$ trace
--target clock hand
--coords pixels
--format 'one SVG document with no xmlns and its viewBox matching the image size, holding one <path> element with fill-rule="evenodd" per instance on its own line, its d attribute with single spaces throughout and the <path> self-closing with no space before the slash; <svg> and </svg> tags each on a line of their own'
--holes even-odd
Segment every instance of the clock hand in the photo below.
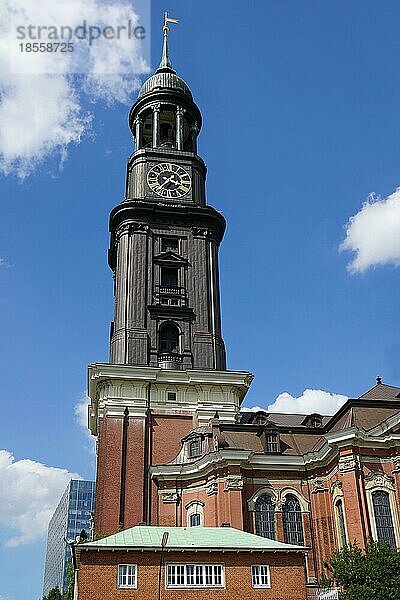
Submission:
<svg viewBox="0 0 400 600">
<path fill-rule="evenodd" d="M 169 176 L 171 177 L 167 177 L 161 185 L 160 183 L 160 189 L 163 189 L 164 188 L 166 184 L 170 183 L 172 179 L 175 176 L 173 175 Z"/>
</svg>

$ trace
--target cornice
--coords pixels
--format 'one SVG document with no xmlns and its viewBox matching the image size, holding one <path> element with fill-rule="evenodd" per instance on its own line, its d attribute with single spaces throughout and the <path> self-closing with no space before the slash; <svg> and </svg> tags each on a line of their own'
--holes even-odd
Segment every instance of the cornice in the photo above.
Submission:
<svg viewBox="0 0 400 600">
<path fill-rule="evenodd" d="M 191 204 L 167 205 L 141 199 L 127 199 L 122 202 L 113 208 L 110 214 L 110 231 L 114 236 L 114 232 L 124 223 L 129 223 L 132 221 L 143 221 L 149 223 L 156 223 L 157 219 L 164 216 L 168 218 L 171 223 L 180 223 L 189 228 L 194 226 L 210 229 L 214 231 L 218 244 L 221 241 L 226 227 L 226 221 L 222 214 L 212 207 L 208 205 L 200 206 Z M 111 245 L 113 245 L 113 239 Z"/>
<path fill-rule="evenodd" d="M 240 405 L 254 377 L 250 372 L 202 370 L 177 370 L 117 364 L 104 364 L 100 363 L 88 366 L 88 393 L 91 399 L 89 422 L 92 433 L 97 434 L 98 419 L 105 416 L 121 418 L 127 406 L 131 417 L 144 419 L 147 409 L 148 391 L 150 387 L 151 410 L 158 413 L 197 414 L 200 423 L 207 423 L 218 410 L 222 421 L 234 421 L 238 413 Z M 169 386 L 180 392 L 172 404 L 165 399 L 165 391 Z M 221 392 L 217 398 L 210 398 L 208 393 L 215 387 L 221 388 Z"/>
<path fill-rule="evenodd" d="M 206 476 L 215 469 L 236 466 L 249 466 L 248 462 L 252 453 L 248 451 L 221 450 L 221 451 L 212 452 L 191 463 L 175 465 L 177 464 L 171 464 L 158 466 L 158 465 L 150 467 L 151 477 L 161 480 L 173 477 L 185 477 L 185 479 L 195 479 L 202 476 Z"/>
<path fill-rule="evenodd" d="M 372 428 L 368 430 L 368 434 L 372 436 L 378 436 L 383 434 L 400 424 L 400 409 L 399 412 L 394 415 L 389 417 L 379 424 Z"/>
<path fill-rule="evenodd" d="M 149 305 L 147 307 L 152 318 L 160 317 L 161 318 L 169 318 L 173 319 L 176 318 L 181 319 L 186 321 L 190 321 L 194 320 L 195 316 L 193 308 L 181 306 L 176 306 L 157 304 Z"/>
<path fill-rule="evenodd" d="M 331 418 L 325 425 L 323 429 L 325 432 L 329 431 L 334 424 L 351 408 L 397 408 L 400 412 L 400 400 L 369 399 L 361 398 L 349 398 L 345 403 Z"/>
<path fill-rule="evenodd" d="M 243 387 L 247 391 L 254 377 L 250 372 L 244 371 L 232 371 L 202 370 L 198 369 L 188 370 L 176 370 L 164 369 L 153 367 L 122 364 L 95 363 L 88 366 L 89 391 L 94 391 L 93 387 L 99 380 L 114 379 L 118 379 L 128 381 L 137 381 L 176 384 L 194 384 L 229 385 Z"/>
<path fill-rule="evenodd" d="M 382 433 L 373 435 L 371 430 L 367 431 L 361 428 L 353 427 L 348 429 L 330 433 L 326 433 L 324 436 L 328 444 L 340 448 L 345 447 L 349 445 L 361 447 L 369 447 L 384 446 L 389 447 L 396 445 L 400 442 L 400 434 L 395 434 L 383 435 L 388 429 L 382 428 Z"/>
<path fill-rule="evenodd" d="M 157 479 L 161 480 L 173 477 L 182 477 L 189 479 L 207 476 L 210 472 L 223 466 L 234 465 L 254 470 L 283 471 L 298 471 L 328 466 L 331 461 L 339 457 L 339 447 L 355 446 L 359 449 L 370 447 L 376 447 L 378 439 L 370 440 L 367 435 L 363 438 L 357 435 L 361 432 L 353 427 L 351 431 L 343 432 L 341 439 L 333 439 L 325 443 L 320 450 L 302 455 L 262 454 L 249 451 L 221 450 L 217 452 L 209 453 L 191 464 L 169 465 L 163 465 L 152 467 L 152 475 Z M 400 434 L 379 440 L 382 446 L 386 449 L 400 445 Z"/>
</svg>

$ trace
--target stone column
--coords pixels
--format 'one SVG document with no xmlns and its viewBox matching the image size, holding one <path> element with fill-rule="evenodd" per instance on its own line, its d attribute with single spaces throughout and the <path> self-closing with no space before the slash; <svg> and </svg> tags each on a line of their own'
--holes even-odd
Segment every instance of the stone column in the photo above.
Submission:
<svg viewBox="0 0 400 600">
<path fill-rule="evenodd" d="M 394 467 L 393 471 L 392 471 L 395 482 L 395 484 L 397 499 L 398 506 L 400 507 L 400 454 L 396 454 L 396 455 L 392 457 L 392 460 Z"/>
<path fill-rule="evenodd" d="M 242 493 L 244 482 L 241 475 L 227 475 L 225 480 L 224 491 L 227 495 L 227 511 L 228 521 L 231 527 L 241 530 L 243 530 Z"/>
<path fill-rule="evenodd" d="M 199 132 L 199 128 L 197 124 L 198 123 L 196 123 L 191 126 L 191 132 L 192 146 L 193 152 L 197 154 L 197 137 Z"/>
<path fill-rule="evenodd" d="M 111 342 L 110 355 L 110 363 L 125 363 L 127 358 L 126 337 L 126 312 L 127 296 L 126 283 L 129 258 L 128 254 L 129 242 L 129 225 L 122 225 L 116 233 L 116 243 L 117 261 L 115 285 L 114 322 L 114 329 Z"/>
<path fill-rule="evenodd" d="M 160 117 L 160 103 L 158 103 L 153 105 L 153 147 L 157 147 L 159 143 Z"/>
<path fill-rule="evenodd" d="M 178 150 L 182 150 L 183 148 L 183 118 L 185 111 L 182 107 L 178 106 L 176 110 L 176 146 Z"/>
<path fill-rule="evenodd" d="M 143 121 L 139 116 L 137 117 L 136 117 L 134 122 L 135 126 L 135 140 L 136 150 L 140 149 L 140 148 L 142 144 L 142 125 Z"/>
<path fill-rule="evenodd" d="M 344 501 L 345 514 L 349 541 L 357 540 L 360 547 L 364 548 L 370 534 L 370 528 L 368 511 L 365 505 L 361 479 L 360 461 L 359 456 L 351 452 L 347 452 L 340 455 L 338 467 L 341 479 Z"/>
</svg>

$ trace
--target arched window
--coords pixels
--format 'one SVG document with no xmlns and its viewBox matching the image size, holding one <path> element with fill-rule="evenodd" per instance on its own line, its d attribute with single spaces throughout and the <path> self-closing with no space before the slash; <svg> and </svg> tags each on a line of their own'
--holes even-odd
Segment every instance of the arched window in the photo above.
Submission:
<svg viewBox="0 0 400 600">
<path fill-rule="evenodd" d="M 304 545 L 304 540 L 302 518 L 302 514 L 300 504 L 296 496 L 292 494 L 287 494 L 285 500 L 282 511 L 283 513 L 284 541 L 289 544 Z"/>
<path fill-rule="evenodd" d="M 201 522 L 201 518 L 199 513 L 194 513 L 190 515 L 190 527 L 200 526 Z"/>
<path fill-rule="evenodd" d="M 176 127 L 176 122 L 175 124 L 176 116 L 175 111 L 172 108 L 168 109 L 162 108 L 160 115 L 160 146 L 175 147 Z"/>
<path fill-rule="evenodd" d="M 168 323 L 162 326 L 160 330 L 160 352 L 167 354 L 179 353 L 179 330 L 174 324 Z"/>
<path fill-rule="evenodd" d="M 142 130 L 142 147 L 151 147 L 153 139 L 153 113 L 149 110 L 142 114 L 141 113 L 141 117 L 143 121 Z"/>
<path fill-rule="evenodd" d="M 341 547 L 346 546 L 347 542 L 345 523 L 343 502 L 340 498 L 335 505 L 337 523 L 337 527 L 339 538 L 339 543 Z"/>
<path fill-rule="evenodd" d="M 186 519 L 186 523 L 187 527 L 191 527 L 204 526 L 204 503 L 199 500 L 195 500 L 188 503 L 185 507 L 187 511 Z"/>
<path fill-rule="evenodd" d="M 189 441 L 189 457 L 192 458 L 199 457 L 201 453 L 201 438 L 198 436 Z"/>
<path fill-rule="evenodd" d="M 389 496 L 388 492 L 380 490 L 372 492 L 372 498 L 376 527 L 377 537 L 378 541 L 387 541 L 394 547 L 396 547 L 395 535 L 392 516 L 390 506 Z"/>
<path fill-rule="evenodd" d="M 256 534 L 269 539 L 276 539 L 275 514 L 275 509 L 270 495 L 264 494 L 257 499 L 255 503 L 255 518 Z"/>
</svg>

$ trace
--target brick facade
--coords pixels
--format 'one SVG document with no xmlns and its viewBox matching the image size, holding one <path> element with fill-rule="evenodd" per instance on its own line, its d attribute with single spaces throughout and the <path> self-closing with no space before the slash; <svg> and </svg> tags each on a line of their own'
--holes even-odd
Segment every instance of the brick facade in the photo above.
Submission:
<svg viewBox="0 0 400 600">
<path fill-rule="evenodd" d="M 392 517 L 392 542 L 400 546 L 400 388 L 378 383 L 359 398 L 351 399 L 333 416 L 251 412 L 242 409 L 242 403 L 253 378 L 251 372 L 227 371 L 221 330 L 218 253 L 225 229 L 225 218 L 206 203 L 205 186 L 206 167 L 197 153 L 197 136 L 201 127 L 201 114 L 188 87 L 171 67 L 166 46 L 168 27 L 164 29 L 163 63 L 142 87 L 129 115 L 136 146 L 127 167 L 126 199 L 111 211 L 109 263 L 115 278 L 115 308 L 111 334 L 110 363 L 89 366 L 90 429 L 98 438 L 98 465 L 94 533 L 100 537 L 141 524 L 179 527 L 189 525 L 194 513 L 204 526 L 217 527 L 227 523 L 234 528 L 310 547 L 305 566 L 307 585 L 316 587 L 322 564 L 342 543 L 357 540 L 362 547 L 370 536 L 379 538 L 379 526 L 374 513 L 374 496 L 378 491 Z M 80 584 L 84 600 L 127 597 L 134 593 L 114 589 L 117 554 L 82 554 Z M 292 600 L 304 598 L 298 557 L 270 556 L 276 590 L 267 593 L 269 598 Z M 224 558 L 228 570 L 227 589 L 214 592 L 222 599 L 229 594 L 264 597 L 264 592 L 248 588 L 248 556 L 227 554 Z M 137 595 L 153 595 L 157 555 L 143 554 L 136 559 L 142 564 Z M 178 599 L 207 592 L 164 592 Z M 173 127 L 176 134 L 165 140 L 160 131 Z M 103 592 L 90 588 L 95 581 L 102 581 Z M 158 173 L 155 185 L 150 185 L 153 170 Z M 267 406 L 273 399 L 261 399 Z"/>
<path fill-rule="evenodd" d="M 106 414 L 99 420 L 99 443 L 97 488 L 98 498 L 95 516 L 95 531 L 98 536 L 118 532 L 121 495 L 124 489 L 124 528 L 146 522 L 144 507 L 144 484 L 147 471 L 149 510 L 147 524 L 165 526 L 190 526 L 190 515 L 195 504 L 201 516 L 201 524 L 210 527 L 219 527 L 224 523 L 248 532 L 257 533 L 255 518 L 255 501 L 260 494 L 267 493 L 273 497 L 276 540 L 285 542 L 283 509 L 287 493 L 295 495 L 299 501 L 304 542 L 311 549 L 306 560 L 308 583 L 313 584 L 321 574 L 321 565 L 341 543 L 336 502 L 341 500 L 347 542 L 357 540 L 362 547 L 371 536 L 376 538 L 375 518 L 371 501 L 373 489 L 385 490 L 390 498 L 393 524 L 396 540 L 399 544 L 400 486 L 399 464 L 400 448 L 396 446 L 395 433 L 391 443 L 373 447 L 370 440 L 339 440 L 346 428 L 336 429 L 335 417 L 331 418 L 332 430 L 316 431 L 309 445 L 318 445 L 327 456 L 325 460 L 315 459 L 316 467 L 311 459 L 308 468 L 292 469 L 291 461 L 303 462 L 308 452 L 286 456 L 284 452 L 275 456 L 262 455 L 254 445 L 260 439 L 256 427 L 225 423 L 212 418 L 208 426 L 198 427 L 198 416 L 194 411 L 151 412 L 148 422 L 148 467 L 146 472 L 145 455 L 146 419 L 128 417 L 124 487 L 121 480 L 123 420 Z M 382 408 L 370 406 L 360 398 L 348 402 L 347 413 L 357 404 L 364 423 L 367 418 L 375 425 L 387 421 L 387 401 L 381 400 Z M 184 449 L 189 432 L 198 432 L 204 437 L 202 457 L 189 459 Z M 310 437 L 310 430 L 295 433 L 299 445 L 303 437 Z M 285 429 L 280 427 L 282 443 L 289 445 Z M 391 410 L 391 419 L 399 414 Z"/>
<path fill-rule="evenodd" d="M 245 553 L 227 552 L 223 553 L 164 552 L 165 563 L 223 563 L 225 568 L 225 589 L 212 588 L 198 589 L 165 589 L 165 564 L 162 570 L 161 600 L 198 600 L 199 598 L 221 600 L 254 600 L 267 599 L 274 600 L 306 600 L 306 594 L 303 555 L 299 553 Z M 156 599 L 158 594 L 158 579 L 160 559 L 160 553 L 151 551 L 137 552 L 86 551 L 79 551 L 77 588 L 79 600 L 143 600 Z M 138 564 L 137 589 L 118 589 L 117 582 L 118 564 Z M 252 589 L 251 568 L 253 564 L 269 565 L 270 569 L 271 589 Z"/>
</svg>

